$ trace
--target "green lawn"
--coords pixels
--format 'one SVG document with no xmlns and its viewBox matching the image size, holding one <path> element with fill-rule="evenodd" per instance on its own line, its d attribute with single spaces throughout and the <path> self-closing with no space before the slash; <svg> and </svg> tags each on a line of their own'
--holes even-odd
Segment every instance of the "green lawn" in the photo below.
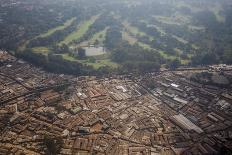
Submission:
<svg viewBox="0 0 232 155">
<path fill-rule="evenodd" d="M 94 69 L 97 69 L 101 67 L 108 66 L 112 68 L 117 68 L 119 65 L 118 64 L 113 62 L 109 59 L 104 59 L 106 60 L 97 60 L 96 63 L 91 63 L 87 62 L 84 64 L 88 65 L 93 66 Z"/>
<path fill-rule="evenodd" d="M 134 45 L 138 40 L 134 37 L 133 37 L 129 34 L 127 33 L 129 32 L 123 31 L 122 35 L 122 39 L 127 41 L 130 43 L 128 44 Z"/>
<path fill-rule="evenodd" d="M 94 16 L 90 18 L 90 19 L 83 22 L 79 25 L 77 27 L 76 31 L 75 31 L 66 37 L 65 38 L 62 42 L 59 43 L 62 44 L 68 44 L 74 40 L 78 40 L 79 39 L 87 32 L 89 28 L 95 21 L 99 16 Z"/>
<path fill-rule="evenodd" d="M 45 55 L 46 55 L 50 52 L 49 48 L 45 47 L 36 47 L 32 48 L 32 51 L 35 53 L 39 53 Z"/>
<path fill-rule="evenodd" d="M 97 39 L 101 45 L 102 43 L 103 45 L 104 40 L 105 42 L 106 33 L 108 29 L 108 27 L 106 28 L 102 31 L 98 32 L 99 33 L 94 34 L 94 36 L 89 40 L 90 44 L 94 44 Z"/>
<path fill-rule="evenodd" d="M 165 36 L 166 34 L 165 30 L 162 28 L 156 25 L 152 25 L 156 28 L 156 30 L 160 32 L 161 36 Z"/>
<path fill-rule="evenodd" d="M 79 63 L 79 60 L 74 57 L 71 56 L 67 53 L 63 54 L 55 54 L 57 55 L 61 55 L 62 56 L 64 60 L 73 61 L 78 61 Z"/>
<path fill-rule="evenodd" d="M 225 22 L 225 17 L 220 14 L 220 12 L 224 11 L 223 10 L 222 6 L 219 4 L 215 5 L 215 6 L 210 8 L 210 10 L 214 13 L 216 17 L 219 22 Z"/>
<path fill-rule="evenodd" d="M 108 66 L 112 68 L 117 68 L 119 65 L 118 64 L 113 62 L 109 59 L 107 58 L 101 59 L 97 59 L 95 63 L 88 62 L 90 61 L 87 59 L 81 60 L 73 57 L 67 54 L 57 54 L 60 55 L 64 58 L 63 59 L 70 61 L 74 61 L 87 65 L 91 66 L 95 69 L 97 69 L 104 66 Z M 97 58 L 96 56 L 95 58 Z"/>
<path fill-rule="evenodd" d="M 180 42 L 184 44 L 187 44 L 188 42 L 188 41 L 184 39 L 174 35 L 171 36 Z"/>
<path fill-rule="evenodd" d="M 181 59 L 181 63 L 182 65 L 186 65 L 191 61 L 189 60 L 185 60 Z"/>
<path fill-rule="evenodd" d="M 26 40 L 28 41 L 25 41 L 19 46 L 17 50 L 20 51 L 24 51 L 29 43 L 30 41 L 31 40 Z"/>
</svg>

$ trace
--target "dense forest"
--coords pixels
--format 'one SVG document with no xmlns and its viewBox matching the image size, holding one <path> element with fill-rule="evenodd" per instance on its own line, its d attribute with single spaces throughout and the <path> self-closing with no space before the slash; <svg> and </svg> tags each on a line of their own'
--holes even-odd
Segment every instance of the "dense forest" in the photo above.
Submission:
<svg viewBox="0 0 232 155">
<path fill-rule="evenodd" d="M 12 0 L 12 1 L 0 1 L 0 48 L 10 51 L 19 57 L 53 72 L 81 75 L 95 74 L 135 72 L 139 73 L 159 70 L 161 66 L 167 68 L 174 69 L 180 66 L 192 66 L 218 64 L 219 63 L 232 64 L 232 2 L 225 0 L 220 1 L 196 0 L 191 0 L 187 1 L 181 0 L 116 0 L 75 0 L 71 1 L 53 0 Z"/>
</svg>

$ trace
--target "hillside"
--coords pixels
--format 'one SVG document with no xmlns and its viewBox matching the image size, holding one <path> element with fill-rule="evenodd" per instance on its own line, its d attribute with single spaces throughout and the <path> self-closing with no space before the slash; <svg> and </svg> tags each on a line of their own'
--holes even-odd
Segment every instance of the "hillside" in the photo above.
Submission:
<svg viewBox="0 0 232 155">
<path fill-rule="evenodd" d="M 232 6 L 230 1 L 216 1 L 200 0 L 196 1 L 172 0 L 137 0 L 101 1 L 97 0 L 85 1 L 81 0 L 71 1 L 52 0 L 48 1 L 24 0 L 19 1 L 2 1 L 0 12 L 0 48 L 10 50 L 17 56 L 25 59 L 50 71 L 61 73 L 78 74 L 101 74 L 115 72 L 144 72 L 157 70 L 161 67 L 173 69 L 181 65 L 183 66 L 206 65 L 222 63 L 232 64 Z M 84 55 L 80 55 L 81 48 L 85 50 Z"/>
</svg>

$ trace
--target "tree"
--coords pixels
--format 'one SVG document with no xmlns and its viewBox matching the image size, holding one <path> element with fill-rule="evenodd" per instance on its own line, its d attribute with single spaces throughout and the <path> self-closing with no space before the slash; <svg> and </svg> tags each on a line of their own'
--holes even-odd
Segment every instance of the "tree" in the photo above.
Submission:
<svg viewBox="0 0 232 155">
<path fill-rule="evenodd" d="M 89 60 L 90 63 L 95 63 L 96 61 L 97 60 L 93 57 L 90 57 Z"/>
<path fill-rule="evenodd" d="M 227 64 L 232 64 L 232 49 L 226 49 L 223 55 L 223 62 Z"/>
<path fill-rule="evenodd" d="M 78 55 L 80 59 L 82 59 L 86 58 L 86 50 L 82 48 L 78 48 Z"/>
<path fill-rule="evenodd" d="M 100 43 L 98 39 L 96 39 L 94 43 L 95 46 L 99 45 L 99 43 Z"/>
<path fill-rule="evenodd" d="M 53 138 L 47 135 L 45 135 L 43 142 L 46 148 L 46 155 L 56 155 L 60 153 L 61 147 L 63 144 L 63 140 L 61 138 L 57 137 Z"/>
<path fill-rule="evenodd" d="M 172 60 L 168 63 L 168 67 L 173 70 L 174 70 L 179 67 L 181 63 L 179 59 L 175 58 L 177 59 Z"/>
<path fill-rule="evenodd" d="M 62 44 L 60 48 L 60 53 L 69 53 L 70 51 L 69 47 L 65 44 Z"/>
</svg>

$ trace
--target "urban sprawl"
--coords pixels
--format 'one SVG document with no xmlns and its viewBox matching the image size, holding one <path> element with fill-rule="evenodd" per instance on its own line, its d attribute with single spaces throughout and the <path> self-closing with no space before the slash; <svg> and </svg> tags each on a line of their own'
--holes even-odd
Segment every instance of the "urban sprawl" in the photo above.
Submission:
<svg viewBox="0 0 232 155">
<path fill-rule="evenodd" d="M 26 62 L 16 58 L 3 51 L 0 51 L 0 148 L 0 154 L 14 154 L 18 155 L 25 154 L 45 154 L 46 150 L 44 143 L 45 136 L 51 139 L 59 138 L 62 142 L 59 154 L 70 155 L 75 154 L 86 155 L 90 154 L 105 155 L 156 155 L 161 154 L 165 155 L 186 154 L 193 155 L 214 154 L 218 154 L 227 149 L 231 150 L 232 146 L 231 140 L 232 136 L 232 114 L 231 110 L 232 98 L 232 87 L 221 88 L 216 86 L 206 85 L 191 80 L 190 76 L 195 73 L 206 72 L 219 72 L 224 75 L 232 76 L 231 66 L 221 65 L 198 68 L 184 69 L 173 71 L 163 71 L 146 74 L 142 76 L 124 75 L 116 75 L 105 77 L 98 77 L 90 76 L 76 77 L 68 75 L 59 75 L 46 72 Z M 154 84 L 153 88 L 148 87 L 149 83 Z"/>
</svg>

